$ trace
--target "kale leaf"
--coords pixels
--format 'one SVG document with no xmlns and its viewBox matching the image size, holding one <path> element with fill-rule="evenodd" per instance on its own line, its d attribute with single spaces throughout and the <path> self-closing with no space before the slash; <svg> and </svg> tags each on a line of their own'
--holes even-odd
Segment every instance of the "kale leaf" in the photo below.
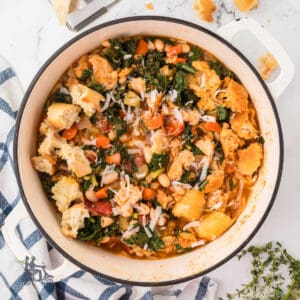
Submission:
<svg viewBox="0 0 300 300">
<path fill-rule="evenodd" d="M 154 152 L 151 160 L 149 164 L 149 167 L 151 171 L 155 171 L 166 167 L 169 161 L 169 157 L 167 153 L 158 154 Z"/>
<path fill-rule="evenodd" d="M 90 78 L 91 77 L 93 73 L 93 69 L 92 68 L 90 69 L 83 70 L 82 75 L 79 80 L 82 82 L 86 82 L 88 78 Z"/>
<path fill-rule="evenodd" d="M 193 46 L 187 57 L 189 62 L 191 63 L 192 62 L 198 60 L 203 59 L 204 54 L 203 51 L 199 48 L 195 46 Z"/>
<path fill-rule="evenodd" d="M 54 184 L 53 183 L 51 180 L 51 176 L 49 174 L 43 173 L 39 173 L 39 176 L 43 187 L 48 199 L 51 199 L 52 197 L 52 191 L 51 191 Z"/>
<path fill-rule="evenodd" d="M 77 237 L 77 239 L 94 242 L 97 245 L 99 245 L 102 239 L 106 236 L 112 236 L 117 234 L 119 229 L 119 225 L 115 222 L 111 225 L 105 228 L 101 228 L 100 224 L 100 220 L 101 220 L 99 216 L 92 216 L 88 218 L 85 218 L 84 222 L 85 224 L 84 228 L 80 229 L 79 229 Z"/>
<path fill-rule="evenodd" d="M 72 98 L 70 94 L 67 94 L 59 91 L 59 90 L 55 92 L 53 92 L 55 93 L 51 96 L 49 105 L 54 102 L 57 103 L 63 103 L 72 104 Z"/>
<path fill-rule="evenodd" d="M 229 120 L 229 110 L 221 106 L 217 106 L 217 120 L 223 122 L 228 122 Z"/>
<path fill-rule="evenodd" d="M 96 91 L 101 94 L 104 93 L 105 89 L 105 86 L 103 84 L 95 82 L 91 82 L 88 86 L 90 88 Z"/>
</svg>

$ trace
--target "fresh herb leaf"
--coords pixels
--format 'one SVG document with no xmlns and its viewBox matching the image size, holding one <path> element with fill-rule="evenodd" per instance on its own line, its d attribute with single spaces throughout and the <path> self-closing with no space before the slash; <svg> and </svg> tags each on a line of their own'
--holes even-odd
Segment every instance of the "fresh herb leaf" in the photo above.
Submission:
<svg viewBox="0 0 300 300">
<path fill-rule="evenodd" d="M 127 40 L 122 43 L 123 47 L 124 50 L 129 54 L 134 54 L 136 52 L 137 44 L 137 39 L 138 41 L 137 37 L 132 37 L 134 38 L 131 38 Z"/>
<path fill-rule="evenodd" d="M 235 185 L 232 179 L 229 180 L 229 185 L 230 191 L 234 191 L 233 190 L 235 186 Z"/>
<path fill-rule="evenodd" d="M 196 71 L 195 70 L 190 64 L 186 63 L 178 63 L 177 66 L 178 69 L 184 71 L 184 72 L 192 74 L 196 74 Z"/>
<path fill-rule="evenodd" d="M 217 106 L 217 120 L 223 122 L 228 122 L 229 118 L 229 110 L 221 106 Z"/>
<path fill-rule="evenodd" d="M 90 88 L 96 91 L 101 94 L 105 92 L 105 86 L 103 84 L 95 82 L 91 82 L 88 86 Z"/>
<path fill-rule="evenodd" d="M 222 81 L 225 77 L 229 77 L 238 82 L 240 82 L 239 78 L 231 71 L 224 66 L 221 62 L 217 61 L 210 60 L 212 61 L 209 61 L 210 68 L 212 68 L 217 74 L 220 78 Z"/>
<path fill-rule="evenodd" d="M 51 180 L 51 176 L 49 174 L 43 173 L 39 173 L 40 180 L 48 199 L 51 199 L 52 197 L 52 191 L 51 191 L 54 184 Z"/>
<path fill-rule="evenodd" d="M 243 285 L 242 289 L 238 289 L 233 293 L 227 294 L 227 299 L 250 299 L 293 300 L 300 299 L 300 261 L 290 255 L 282 246 L 279 242 L 270 242 L 260 247 L 251 246 L 241 252 L 238 256 L 239 260 L 245 256 L 250 255 L 252 259 L 252 266 L 251 273 L 252 277 L 251 281 Z"/>
<path fill-rule="evenodd" d="M 141 247 L 145 247 L 143 246 L 148 243 L 149 239 L 147 235 L 144 230 L 142 230 L 137 233 L 129 238 L 129 239 L 124 240 L 127 244 L 132 245 L 137 245 Z"/>
<path fill-rule="evenodd" d="M 116 110 L 106 110 L 104 113 L 104 114 L 110 122 L 111 122 L 116 133 L 116 138 L 114 139 L 117 139 L 123 134 L 127 132 L 127 125 L 126 121 L 125 121 L 118 116 L 118 111 Z"/>
<path fill-rule="evenodd" d="M 85 180 L 82 180 L 80 184 L 81 189 L 84 194 L 86 191 L 87 191 L 91 184 L 91 180 L 89 179 Z"/>
<path fill-rule="evenodd" d="M 205 187 L 207 184 L 208 183 L 207 180 L 203 180 L 200 184 L 199 186 L 199 190 L 202 191 L 206 188 Z"/>
<path fill-rule="evenodd" d="M 199 48 L 195 46 L 192 46 L 191 50 L 188 55 L 188 61 L 191 62 L 202 59 L 204 55 L 203 51 Z"/>
<path fill-rule="evenodd" d="M 157 251 L 165 246 L 164 242 L 159 237 L 155 231 L 152 233 L 152 237 L 149 240 L 148 244 L 148 248 L 154 251 Z"/>
<path fill-rule="evenodd" d="M 263 136 L 259 136 L 257 139 L 258 143 L 262 144 L 263 146 L 265 142 L 265 140 Z"/>
<path fill-rule="evenodd" d="M 50 100 L 50 104 L 51 103 L 55 102 L 62 103 L 72 104 L 72 98 L 70 94 L 66 94 L 62 92 L 58 91 L 56 91 L 52 96 Z"/>
<path fill-rule="evenodd" d="M 112 236 L 118 233 L 119 227 L 118 223 L 115 222 L 111 225 L 105 228 L 101 228 L 100 224 L 100 220 L 101 220 L 99 216 L 92 216 L 88 218 L 85 218 L 84 222 L 85 226 L 78 231 L 77 239 L 83 240 L 90 241 L 94 242 L 98 246 L 102 240 L 105 236 Z"/>
<path fill-rule="evenodd" d="M 165 168 L 167 166 L 169 159 L 169 157 L 167 153 L 164 153 L 160 154 L 154 153 L 150 162 L 149 165 L 150 170 L 153 171 L 160 170 L 158 169 Z"/>
<path fill-rule="evenodd" d="M 91 77 L 93 73 L 93 69 L 86 69 L 88 70 L 83 70 L 82 75 L 79 80 L 82 82 L 86 82 L 88 78 L 89 78 Z"/>
<path fill-rule="evenodd" d="M 194 185 L 196 183 L 197 179 L 196 174 L 192 171 L 185 171 L 181 177 L 180 182 L 187 184 Z"/>
</svg>

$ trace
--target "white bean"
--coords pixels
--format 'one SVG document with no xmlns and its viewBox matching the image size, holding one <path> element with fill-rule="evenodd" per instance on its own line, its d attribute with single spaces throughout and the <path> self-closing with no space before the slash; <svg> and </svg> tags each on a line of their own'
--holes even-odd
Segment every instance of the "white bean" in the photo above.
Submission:
<svg viewBox="0 0 300 300">
<path fill-rule="evenodd" d="M 189 53 L 190 51 L 191 50 L 189 45 L 187 44 L 182 44 L 181 47 L 182 52 L 185 53 Z"/>
<path fill-rule="evenodd" d="M 162 40 L 158 39 L 157 38 L 154 42 L 155 47 L 157 51 L 162 52 L 164 49 L 164 44 Z"/>
<path fill-rule="evenodd" d="M 158 180 L 161 185 L 162 186 L 166 188 L 170 186 L 170 181 L 169 177 L 165 174 L 161 174 L 160 176 L 159 174 Z"/>
<path fill-rule="evenodd" d="M 111 184 L 112 183 L 118 180 L 118 173 L 115 171 L 113 171 L 109 173 L 103 175 L 102 179 L 102 183 L 105 185 Z"/>
<path fill-rule="evenodd" d="M 104 228 L 108 227 L 109 226 L 114 222 L 112 218 L 103 216 L 101 218 L 101 227 Z"/>
</svg>

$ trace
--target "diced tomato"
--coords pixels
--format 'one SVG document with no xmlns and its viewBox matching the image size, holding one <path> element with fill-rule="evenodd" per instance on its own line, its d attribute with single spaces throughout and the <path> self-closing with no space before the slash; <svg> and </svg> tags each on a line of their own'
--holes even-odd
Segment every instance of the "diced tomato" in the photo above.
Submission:
<svg viewBox="0 0 300 300">
<path fill-rule="evenodd" d="M 205 122 L 204 125 L 205 130 L 210 131 L 217 132 L 215 133 L 220 133 L 222 128 L 221 127 L 217 122 Z"/>
<path fill-rule="evenodd" d="M 99 199 L 102 199 L 107 198 L 108 194 L 107 192 L 108 188 L 107 187 L 103 187 L 105 188 L 102 188 L 94 192 L 95 197 Z"/>
<path fill-rule="evenodd" d="M 107 216 L 112 214 L 112 206 L 110 202 L 106 201 L 104 202 L 97 202 L 92 204 L 90 208 L 89 208 L 92 213 L 102 216 Z"/>
<path fill-rule="evenodd" d="M 87 208 L 91 208 L 90 207 L 93 203 L 85 197 L 84 198 L 84 204 Z"/>
<path fill-rule="evenodd" d="M 75 123 L 71 128 L 67 129 L 64 130 L 62 135 L 66 140 L 70 140 L 74 139 L 77 134 L 78 130 L 77 126 Z"/>
<path fill-rule="evenodd" d="M 104 135 L 99 135 L 96 139 L 96 147 L 98 148 L 102 147 L 100 148 L 108 148 L 110 144 L 110 142 L 109 138 Z"/>
<path fill-rule="evenodd" d="M 143 154 L 142 153 L 140 154 L 135 154 L 134 157 L 134 162 L 137 168 L 138 166 L 138 168 L 145 164 L 145 159 Z"/>
<path fill-rule="evenodd" d="M 166 126 L 166 130 L 168 135 L 172 135 L 177 136 L 181 134 L 184 130 L 185 126 L 183 122 L 179 122 L 177 119 L 173 118 L 169 119 Z"/>
<path fill-rule="evenodd" d="M 150 119 L 145 120 L 146 126 L 147 126 L 149 130 L 154 130 L 159 128 L 163 126 L 164 120 L 163 116 L 159 114 L 156 115 L 151 117 L 148 118 Z"/>
<path fill-rule="evenodd" d="M 178 54 L 182 53 L 182 50 L 181 45 L 174 45 L 176 46 L 172 46 L 167 52 L 167 57 L 177 56 Z"/>
<path fill-rule="evenodd" d="M 146 200 L 153 200 L 155 198 L 156 194 L 156 190 L 155 190 L 151 188 L 144 188 L 143 191 L 143 199 Z"/>
<path fill-rule="evenodd" d="M 136 50 L 136 54 L 143 55 L 147 54 L 148 50 L 148 43 L 142 39 L 140 40 L 139 40 Z"/>
<path fill-rule="evenodd" d="M 106 163 L 110 164 L 119 165 L 120 165 L 121 161 L 121 154 L 119 152 L 109 155 L 107 155 L 105 159 Z"/>
<path fill-rule="evenodd" d="M 227 174 L 231 174 L 235 173 L 236 169 L 235 166 L 227 164 L 225 167 L 225 171 Z"/>
</svg>

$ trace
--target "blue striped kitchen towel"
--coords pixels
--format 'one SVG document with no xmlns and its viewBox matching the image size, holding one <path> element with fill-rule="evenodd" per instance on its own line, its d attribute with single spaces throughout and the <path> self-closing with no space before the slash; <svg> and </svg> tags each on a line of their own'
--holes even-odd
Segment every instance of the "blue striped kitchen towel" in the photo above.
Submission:
<svg viewBox="0 0 300 300">
<path fill-rule="evenodd" d="M 4 59 L 0 57 L 0 262 L 0 283 L 1 299 L 31 299 L 90 299 L 113 300 L 121 299 L 140 300 L 171 300 L 175 299 L 188 300 L 193 299 L 200 300 L 204 299 L 211 300 L 215 299 L 216 284 L 206 277 L 170 287 L 161 288 L 146 288 L 123 285 L 109 281 L 81 270 L 59 282 L 53 283 L 44 283 L 37 281 L 32 281 L 29 273 L 24 270 L 24 263 L 19 262 L 5 243 L 1 230 L 6 218 L 20 200 L 20 196 L 13 169 L 12 151 L 14 126 L 18 107 L 22 98 L 23 92 L 20 84 L 14 72 Z M 57 266 L 62 260 L 61 255 L 47 243 L 47 242 L 29 218 L 18 225 L 18 232 L 22 241 L 31 254 L 41 261 L 49 268 Z"/>
</svg>

